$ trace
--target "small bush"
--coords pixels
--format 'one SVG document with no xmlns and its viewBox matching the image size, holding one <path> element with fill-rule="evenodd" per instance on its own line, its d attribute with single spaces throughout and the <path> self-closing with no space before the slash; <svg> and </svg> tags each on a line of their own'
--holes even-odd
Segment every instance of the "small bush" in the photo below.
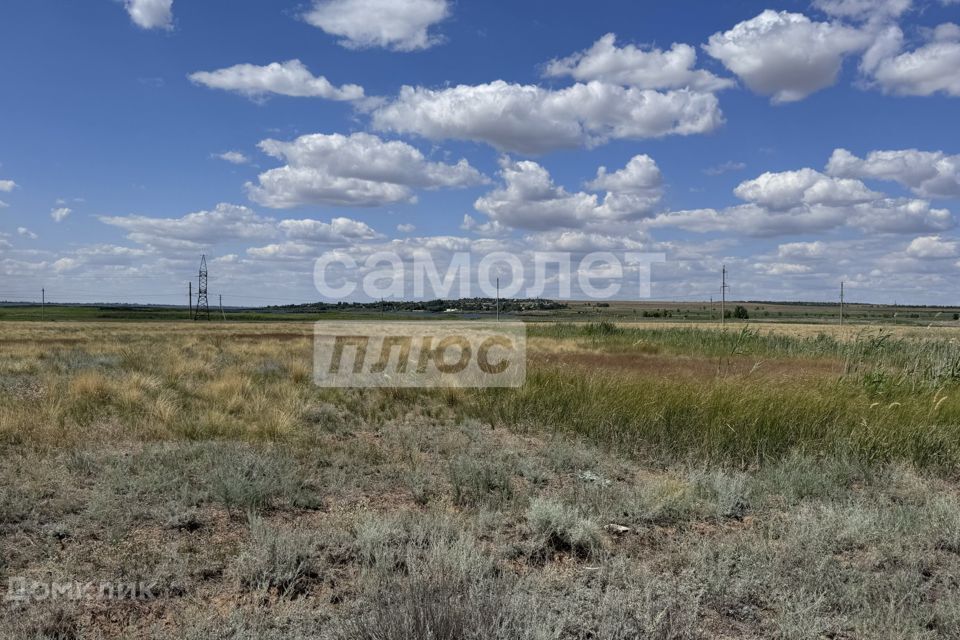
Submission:
<svg viewBox="0 0 960 640">
<path fill-rule="evenodd" d="M 498 459 L 487 461 L 470 456 L 460 456 L 451 463 L 448 470 L 456 504 L 469 506 L 501 504 L 510 500 L 514 494 L 510 474 L 505 461 Z"/>
<path fill-rule="evenodd" d="M 226 456 L 214 467 L 210 483 L 212 496 L 229 510 L 245 511 L 257 511 L 270 507 L 277 499 L 286 498 L 292 501 L 296 499 L 302 488 L 294 461 L 285 456 L 266 451 L 262 453 L 237 446 L 229 448 L 223 452 Z"/>
<path fill-rule="evenodd" d="M 401 573 L 379 574 L 380 581 L 373 590 L 372 597 L 358 608 L 358 615 L 348 620 L 340 637 L 359 640 L 493 640 L 529 637 L 522 625 L 522 618 L 528 611 L 510 606 L 513 581 L 500 576 L 491 561 L 470 536 L 452 529 L 447 522 L 440 520 L 420 529 L 419 534 L 405 543 L 406 571 Z"/>
<path fill-rule="evenodd" d="M 536 499 L 531 504 L 527 512 L 527 520 L 534 534 L 540 538 L 541 548 L 558 552 L 568 552 L 581 557 L 591 557 L 597 554 L 602 546 L 602 535 L 600 529 L 594 522 L 580 517 L 574 509 L 556 501 L 544 499 Z"/>
<path fill-rule="evenodd" d="M 313 564 L 316 555 L 317 543 L 311 534 L 296 530 L 285 530 L 268 526 L 260 517 L 250 514 L 249 519 L 250 542 L 248 548 L 237 557 L 232 569 L 241 586 L 246 590 L 263 593 L 274 592 L 281 597 L 292 597 L 305 591 L 309 578 L 317 574 Z"/>
<path fill-rule="evenodd" d="M 521 638 L 513 622 L 509 618 L 511 611 L 506 607 L 502 586 L 483 580 L 469 581 L 449 574 L 433 575 L 422 575 L 401 582 L 389 590 L 384 590 L 366 613 L 350 621 L 340 637 L 355 640 L 482 640 L 497 638 Z"/>
</svg>

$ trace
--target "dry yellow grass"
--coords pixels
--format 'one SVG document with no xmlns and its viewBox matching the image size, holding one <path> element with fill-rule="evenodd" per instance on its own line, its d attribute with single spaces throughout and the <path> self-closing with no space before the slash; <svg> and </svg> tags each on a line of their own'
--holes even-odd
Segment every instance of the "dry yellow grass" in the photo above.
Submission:
<svg viewBox="0 0 960 640">
<path fill-rule="evenodd" d="M 796 337 L 814 337 L 821 334 L 843 340 L 853 340 L 863 333 L 882 330 L 895 336 L 905 338 L 940 337 L 955 337 L 960 340 L 960 327 L 951 327 L 937 326 L 923 327 L 912 325 L 866 325 L 848 324 L 841 327 L 838 323 L 829 324 L 815 323 L 734 322 L 730 321 L 723 327 L 717 322 L 617 322 L 617 326 L 645 329 L 694 328 L 692 329 L 739 331 L 745 325 L 763 334 L 782 335 Z"/>
<path fill-rule="evenodd" d="M 147 602 L 32 602 L 19 609 L 0 608 L 0 637 L 254 637 L 272 640 L 367 637 L 409 638 L 407 611 L 452 624 L 452 637 L 468 637 L 479 628 L 490 637 L 614 638 L 805 637 L 812 628 L 832 637 L 951 637 L 960 622 L 956 577 L 960 572 L 960 509 L 952 461 L 960 460 L 960 392 L 950 370 L 896 373 L 917 343 L 878 344 L 898 357 L 882 366 L 865 351 L 868 368 L 844 375 L 837 354 L 860 352 L 830 340 L 770 339 L 766 332 L 814 337 L 830 329 L 765 326 L 745 339 L 645 323 L 664 332 L 638 334 L 603 325 L 547 334 L 533 327 L 528 384 L 523 390 L 320 390 L 313 386 L 311 324 L 0 324 L 0 574 L 70 581 L 157 580 L 160 597 Z M 927 355 L 950 363 L 954 350 L 936 345 Z"/>
</svg>

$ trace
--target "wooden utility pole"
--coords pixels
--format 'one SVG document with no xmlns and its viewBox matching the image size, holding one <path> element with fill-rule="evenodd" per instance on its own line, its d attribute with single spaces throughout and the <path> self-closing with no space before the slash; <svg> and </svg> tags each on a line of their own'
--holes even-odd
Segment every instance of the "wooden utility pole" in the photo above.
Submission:
<svg viewBox="0 0 960 640">
<path fill-rule="evenodd" d="M 727 287 L 726 280 L 726 269 L 724 264 L 722 267 L 722 284 L 721 291 L 722 289 L 721 310 L 721 325 L 724 326 L 725 324 L 725 300 Z"/>
<path fill-rule="evenodd" d="M 840 294 L 840 326 L 843 327 L 844 300 L 844 283 L 845 282 L 841 281 Z"/>
<path fill-rule="evenodd" d="M 192 297 L 192 281 L 188 281 L 188 306 L 190 318 L 193 318 Z"/>
<path fill-rule="evenodd" d="M 497 277 L 496 282 L 496 321 L 498 324 L 500 320 L 499 297 L 499 277 Z"/>
<path fill-rule="evenodd" d="M 222 320 L 225 321 L 225 315 L 222 304 L 222 294 L 219 294 L 219 307 L 221 312 Z"/>
<path fill-rule="evenodd" d="M 43 321 L 45 318 L 45 288 L 42 288 L 41 314 L 41 320 Z"/>
</svg>

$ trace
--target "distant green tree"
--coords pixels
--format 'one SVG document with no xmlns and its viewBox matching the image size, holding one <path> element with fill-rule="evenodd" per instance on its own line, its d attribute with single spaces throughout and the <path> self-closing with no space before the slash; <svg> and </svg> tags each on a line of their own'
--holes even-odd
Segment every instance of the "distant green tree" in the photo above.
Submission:
<svg viewBox="0 0 960 640">
<path fill-rule="evenodd" d="M 748 310 L 743 306 L 737 305 L 734 310 L 733 314 L 734 318 L 739 319 L 749 319 Z"/>
</svg>

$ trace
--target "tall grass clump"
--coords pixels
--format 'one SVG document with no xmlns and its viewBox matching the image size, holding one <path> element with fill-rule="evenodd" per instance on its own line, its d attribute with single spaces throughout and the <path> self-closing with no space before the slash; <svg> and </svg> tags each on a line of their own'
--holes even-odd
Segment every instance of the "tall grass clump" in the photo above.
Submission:
<svg viewBox="0 0 960 640">
<path fill-rule="evenodd" d="M 291 597 L 302 592 L 311 576 L 315 575 L 314 563 L 318 545 L 310 533 L 275 528 L 268 525 L 258 516 L 249 515 L 250 545 L 234 561 L 232 572 L 244 589 L 263 594 L 273 591 L 281 597 Z"/>
<path fill-rule="evenodd" d="M 824 333 L 811 336 L 799 336 L 777 331 L 766 331 L 747 325 L 734 329 L 721 330 L 689 327 L 649 328 L 619 326 L 606 322 L 583 324 L 559 323 L 549 325 L 530 325 L 528 336 L 573 341 L 583 347 L 611 353 L 648 352 L 716 358 L 744 356 L 766 359 L 776 358 L 797 359 L 831 359 L 843 364 L 845 374 L 859 379 L 881 371 L 891 380 L 914 387 L 934 388 L 944 384 L 960 383 L 960 341 L 934 332 L 928 336 L 898 336 L 884 329 L 864 329 L 856 331 L 848 340 Z"/>
<path fill-rule="evenodd" d="M 530 371 L 525 387 L 473 395 L 469 410 L 492 423 L 575 434 L 628 451 L 675 459 L 693 455 L 710 461 L 749 464 L 759 460 L 779 458 L 794 450 L 815 453 L 850 453 L 867 460 L 907 459 L 922 465 L 948 465 L 960 461 L 960 399 L 937 392 L 895 389 L 882 398 L 873 396 L 861 386 L 840 381 L 772 383 L 762 378 L 716 378 L 692 381 L 619 375 L 615 372 L 544 368 Z"/>
</svg>

